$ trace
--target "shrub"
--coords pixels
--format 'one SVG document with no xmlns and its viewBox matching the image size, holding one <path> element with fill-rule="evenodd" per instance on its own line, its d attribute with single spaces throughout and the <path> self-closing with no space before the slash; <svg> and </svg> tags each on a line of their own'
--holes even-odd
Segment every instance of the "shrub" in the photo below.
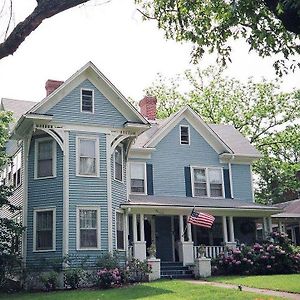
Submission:
<svg viewBox="0 0 300 300">
<path fill-rule="evenodd" d="M 147 274 L 151 273 L 151 266 L 146 263 L 148 262 L 144 261 L 141 261 L 137 259 L 133 258 L 130 262 L 128 262 L 125 268 L 124 273 L 124 280 L 131 283 L 136 282 L 142 282 L 147 280 L 148 278 Z"/>
<path fill-rule="evenodd" d="M 96 263 L 96 266 L 100 269 L 107 269 L 111 270 L 119 267 L 119 261 L 118 252 L 115 251 L 113 254 L 109 253 L 102 255 L 104 256 L 99 257 Z"/>
<path fill-rule="evenodd" d="M 65 270 L 64 275 L 64 283 L 66 287 L 70 287 L 72 289 L 77 289 L 83 280 L 85 276 L 85 272 L 80 268 L 75 268 L 73 269 L 69 269 Z"/>
<path fill-rule="evenodd" d="M 44 286 L 47 291 L 54 290 L 55 290 L 58 284 L 58 273 L 54 271 L 48 271 L 50 272 L 45 272 L 41 273 L 40 278 L 40 280 Z"/>
<path fill-rule="evenodd" d="M 251 247 L 242 246 L 241 249 L 232 250 L 228 250 L 218 256 L 213 262 L 213 274 L 272 274 L 295 273 L 300 272 L 300 253 L 297 253 L 285 234 L 279 233 L 272 233 L 270 236 L 270 241 L 267 241 L 261 244 L 256 243 Z"/>
<path fill-rule="evenodd" d="M 111 287 L 117 285 L 121 284 L 121 276 L 120 272 L 118 268 L 112 269 L 107 269 L 105 268 L 96 272 L 96 278 L 95 276 L 96 282 L 96 286 L 100 288 L 104 288 L 106 289 Z"/>
</svg>

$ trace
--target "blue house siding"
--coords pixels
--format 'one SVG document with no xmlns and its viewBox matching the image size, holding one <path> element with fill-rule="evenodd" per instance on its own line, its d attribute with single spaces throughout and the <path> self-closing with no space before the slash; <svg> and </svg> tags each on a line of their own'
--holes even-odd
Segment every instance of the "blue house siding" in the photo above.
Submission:
<svg viewBox="0 0 300 300">
<path fill-rule="evenodd" d="M 78 86 L 67 95 L 58 103 L 47 112 L 48 114 L 52 114 L 55 121 L 59 121 L 65 123 L 70 123 L 91 124 L 107 126 L 114 127 L 123 127 L 123 124 L 127 121 L 125 117 L 112 105 L 110 101 L 105 98 L 101 93 L 89 80 L 86 80 Z M 94 113 L 82 113 L 80 105 L 81 103 L 81 88 L 92 89 L 94 90 Z"/>
<path fill-rule="evenodd" d="M 80 259 L 89 256 L 89 261 L 91 262 L 108 250 L 108 224 L 107 201 L 107 181 L 106 158 L 106 141 L 105 134 L 96 134 L 77 132 L 71 132 L 69 139 L 69 252 L 70 256 L 76 256 Z M 91 205 L 95 205 L 100 206 L 100 226 L 101 230 L 100 235 L 100 246 L 103 251 L 95 250 L 77 250 L 76 237 L 77 224 L 76 222 L 77 206 L 88 206 Z M 84 136 L 85 134 L 89 136 L 94 136 L 99 138 L 100 168 L 100 177 L 84 177 L 76 176 L 76 136 Z"/>
<path fill-rule="evenodd" d="M 252 182 L 250 165 L 238 164 L 232 164 L 232 181 L 234 198 L 237 198 L 243 200 L 252 201 L 253 199 L 252 190 L 252 186 L 251 182 Z"/>
<path fill-rule="evenodd" d="M 57 156 L 56 177 L 48 179 L 42 179 L 34 180 L 34 166 L 35 138 L 33 138 L 31 142 L 28 161 L 28 211 L 27 244 L 27 265 L 30 267 L 37 267 L 41 265 L 45 259 L 51 259 L 49 260 L 57 259 L 62 257 L 63 224 L 63 155 L 59 146 L 57 144 Z M 33 213 L 34 209 L 43 208 L 49 208 L 56 207 L 56 251 L 42 252 L 33 252 Z"/>
<path fill-rule="evenodd" d="M 147 162 L 153 164 L 153 175 L 154 195 L 169 196 L 175 195 L 178 196 L 186 196 L 185 180 L 184 167 L 192 165 L 199 166 L 207 166 L 224 167 L 228 168 L 228 165 L 220 163 L 218 154 L 194 128 L 189 124 L 187 120 L 183 119 L 170 133 L 159 142 L 152 154 L 152 158 Z M 190 138 L 191 142 L 190 145 L 180 145 L 179 134 L 179 125 L 190 125 Z"/>
</svg>

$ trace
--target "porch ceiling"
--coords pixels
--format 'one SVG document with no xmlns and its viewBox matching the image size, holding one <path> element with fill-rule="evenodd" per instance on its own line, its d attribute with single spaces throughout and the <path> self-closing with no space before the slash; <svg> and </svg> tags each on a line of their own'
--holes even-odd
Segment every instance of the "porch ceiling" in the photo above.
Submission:
<svg viewBox="0 0 300 300">
<path fill-rule="evenodd" d="M 244 200 L 211 198 L 203 197 L 185 197 L 163 196 L 133 195 L 129 195 L 129 201 L 120 205 L 123 208 L 129 209 L 133 212 L 139 212 L 155 214 L 171 214 L 175 215 L 182 214 L 189 214 L 194 206 L 199 209 L 209 212 L 216 216 L 244 216 L 261 217 L 270 216 L 274 214 L 282 212 L 282 210 L 275 207 L 262 205 Z"/>
</svg>

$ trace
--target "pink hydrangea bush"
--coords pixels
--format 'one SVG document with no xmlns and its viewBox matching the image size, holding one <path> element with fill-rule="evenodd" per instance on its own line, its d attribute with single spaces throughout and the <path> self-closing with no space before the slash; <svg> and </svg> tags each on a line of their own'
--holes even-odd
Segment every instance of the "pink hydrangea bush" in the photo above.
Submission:
<svg viewBox="0 0 300 300">
<path fill-rule="evenodd" d="M 121 274 L 119 268 L 109 269 L 103 268 L 105 269 L 98 270 L 96 273 L 96 286 L 100 288 L 104 288 L 105 289 L 117 286 L 121 284 Z"/>
</svg>

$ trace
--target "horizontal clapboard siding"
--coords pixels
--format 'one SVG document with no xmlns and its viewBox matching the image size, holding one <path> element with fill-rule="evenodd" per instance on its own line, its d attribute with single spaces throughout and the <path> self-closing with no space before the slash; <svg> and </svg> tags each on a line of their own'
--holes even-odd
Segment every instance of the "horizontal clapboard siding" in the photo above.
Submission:
<svg viewBox="0 0 300 300">
<path fill-rule="evenodd" d="M 55 121 L 60 121 L 64 123 L 69 123 L 92 124 L 108 126 L 113 127 L 122 127 L 125 122 L 127 121 L 123 115 L 112 105 L 110 101 L 101 94 L 89 80 L 86 80 L 78 86 L 67 95 L 58 103 L 47 112 L 48 114 L 52 114 Z M 81 98 L 81 88 L 92 89 L 94 90 L 94 113 L 82 113 L 80 105 Z"/>
<path fill-rule="evenodd" d="M 28 160 L 28 211 L 27 244 L 27 263 L 28 267 L 38 267 L 47 260 L 52 260 L 62 258 L 63 222 L 63 152 L 57 144 L 57 164 L 56 168 L 57 172 L 57 176 L 54 178 L 34 180 L 34 158 L 35 146 L 34 148 L 35 138 L 33 138 L 31 142 Z M 56 207 L 56 251 L 50 252 L 33 252 L 33 211 L 37 208 L 47 208 L 50 207 Z"/>
<path fill-rule="evenodd" d="M 232 164 L 232 172 L 233 190 L 234 198 L 238 198 L 238 199 L 251 201 L 253 200 L 252 189 L 251 180 L 252 182 L 251 169 L 250 165 Z"/>
</svg>

